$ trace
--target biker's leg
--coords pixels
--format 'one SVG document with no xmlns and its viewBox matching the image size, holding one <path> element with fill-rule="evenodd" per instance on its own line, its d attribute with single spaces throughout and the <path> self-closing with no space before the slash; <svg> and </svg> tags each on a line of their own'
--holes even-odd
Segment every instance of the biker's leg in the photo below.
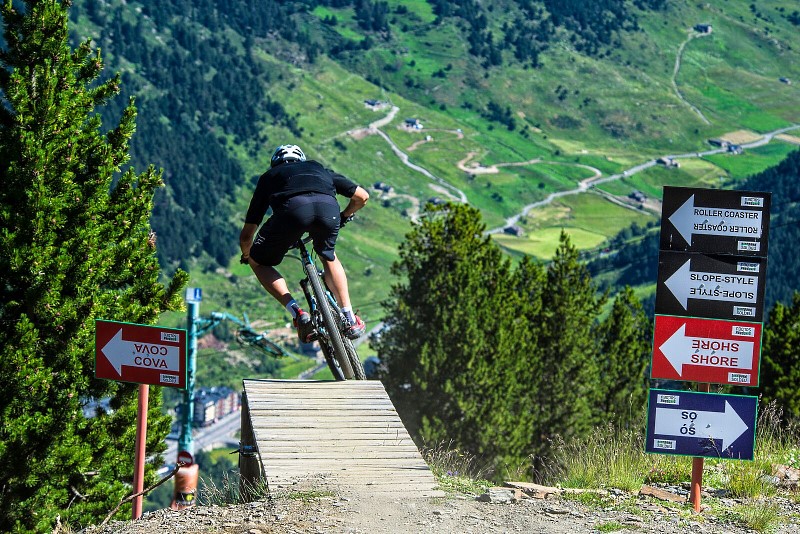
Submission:
<svg viewBox="0 0 800 534">
<path fill-rule="evenodd" d="M 328 287 L 332 292 L 340 307 L 347 308 L 351 306 L 347 279 L 345 271 L 337 256 L 333 254 L 334 260 L 329 260 L 324 257 L 320 256 L 324 266 L 324 275 L 325 281 Z"/>
<path fill-rule="evenodd" d="M 259 281 L 269 294 L 281 303 L 281 305 L 289 311 L 293 317 L 293 323 L 297 330 L 299 338 L 301 342 L 307 343 L 315 339 L 316 332 L 309 314 L 300 308 L 293 298 L 289 290 L 285 280 L 275 267 L 260 264 L 256 262 L 251 258 L 249 263 Z"/>
<path fill-rule="evenodd" d="M 281 262 L 289 249 L 302 233 L 302 228 L 297 228 L 297 223 L 292 217 L 293 213 L 284 209 L 279 213 L 274 213 L 259 230 L 250 249 L 250 255 L 249 264 L 260 283 L 268 293 L 285 307 L 291 302 L 292 298 L 286 281 L 276 268 Z"/>
<path fill-rule="evenodd" d="M 326 283 L 336 299 L 345 314 L 346 321 L 344 335 L 352 340 L 364 335 L 366 327 L 364 322 L 358 316 L 354 314 L 351 308 L 346 274 L 342 265 L 334 253 L 332 261 L 326 258 L 321 256 L 324 266 L 324 274 Z"/>
<path fill-rule="evenodd" d="M 250 258 L 250 265 L 260 283 L 268 293 L 281 303 L 285 307 L 292 300 L 292 296 L 289 291 L 288 286 L 285 280 L 275 267 L 259 264 Z"/>
</svg>

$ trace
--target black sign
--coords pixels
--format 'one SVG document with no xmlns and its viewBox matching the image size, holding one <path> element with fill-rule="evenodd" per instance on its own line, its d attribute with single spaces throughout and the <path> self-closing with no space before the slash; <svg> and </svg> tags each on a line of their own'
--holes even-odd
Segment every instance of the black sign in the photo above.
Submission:
<svg viewBox="0 0 800 534">
<path fill-rule="evenodd" d="M 659 258 L 659 267 L 655 309 L 656 314 L 698 317 L 758 322 L 762 321 L 767 258 L 692 253 L 668 251 L 661 251 Z"/>
<path fill-rule="evenodd" d="M 767 257 L 767 249 L 771 193 L 742 191 L 672 187 L 666 186 L 663 191 L 663 200 L 660 249 L 715 254 Z"/>
</svg>

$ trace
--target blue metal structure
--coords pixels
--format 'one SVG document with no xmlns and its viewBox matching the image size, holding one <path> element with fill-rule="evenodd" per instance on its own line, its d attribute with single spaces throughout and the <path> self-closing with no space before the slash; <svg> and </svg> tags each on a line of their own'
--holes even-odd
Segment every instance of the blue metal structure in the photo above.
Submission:
<svg viewBox="0 0 800 534">
<path fill-rule="evenodd" d="M 246 314 L 243 314 L 243 320 L 224 312 L 212 312 L 209 318 L 203 318 L 199 316 L 199 301 L 189 300 L 187 304 L 187 338 L 188 343 L 187 360 L 187 386 L 184 392 L 183 403 L 181 429 L 178 442 L 178 451 L 185 451 L 194 455 L 192 436 L 192 424 L 194 413 L 197 340 L 222 322 L 227 320 L 237 325 L 236 340 L 240 343 L 256 347 L 275 357 L 282 356 L 288 356 L 298 359 L 288 353 L 281 347 L 268 339 L 265 333 L 259 333 L 252 329 Z"/>
</svg>

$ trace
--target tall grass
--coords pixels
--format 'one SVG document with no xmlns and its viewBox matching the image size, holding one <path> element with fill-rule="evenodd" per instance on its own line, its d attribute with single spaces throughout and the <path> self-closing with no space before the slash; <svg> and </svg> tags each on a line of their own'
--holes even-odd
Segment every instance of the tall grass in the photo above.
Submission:
<svg viewBox="0 0 800 534">
<path fill-rule="evenodd" d="M 545 464 L 545 480 L 552 484 L 560 483 L 563 487 L 586 488 L 614 487 L 628 491 L 639 490 L 651 465 L 650 459 L 644 452 L 643 436 L 641 432 L 628 429 L 617 429 L 611 423 L 596 428 L 584 438 L 565 441 L 559 437 L 554 441 L 552 458 Z"/>
<path fill-rule="evenodd" d="M 421 450 L 422 455 L 437 480 L 440 490 L 453 493 L 480 494 L 488 487 L 493 485 L 486 479 L 491 470 L 488 466 L 482 464 L 476 456 L 459 450 L 450 443 L 442 443 L 432 446 L 424 446 Z"/>
<path fill-rule="evenodd" d="M 659 483 L 678 484 L 691 481 L 691 459 L 685 457 L 644 453 L 644 434 L 638 429 L 618 429 L 610 424 L 596 428 L 586 436 L 568 441 L 557 439 L 554 443 L 552 456 L 546 464 L 545 476 L 548 483 L 570 487 L 597 488 L 605 486 L 631 491 L 637 490 L 645 483 Z M 781 409 L 774 403 L 768 403 L 758 414 L 755 461 L 707 460 L 705 483 L 728 490 L 733 497 L 752 498 L 773 496 L 777 491 L 772 478 L 774 465 L 800 462 L 797 427 L 783 424 Z"/>
<path fill-rule="evenodd" d="M 739 507 L 735 512 L 742 524 L 757 532 L 773 532 L 781 522 L 780 511 L 780 506 L 776 503 L 771 503 L 761 500 L 754 500 L 746 503 Z"/>
<path fill-rule="evenodd" d="M 269 488 L 266 480 L 254 484 L 243 481 L 238 471 L 225 472 L 219 485 L 212 479 L 201 478 L 199 497 L 199 504 L 207 506 L 216 505 L 232 505 L 266 499 L 270 496 Z"/>
</svg>

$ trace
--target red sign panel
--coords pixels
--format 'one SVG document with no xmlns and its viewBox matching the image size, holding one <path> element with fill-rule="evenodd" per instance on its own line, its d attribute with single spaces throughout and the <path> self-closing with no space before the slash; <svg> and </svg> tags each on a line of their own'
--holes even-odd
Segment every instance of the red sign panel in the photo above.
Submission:
<svg viewBox="0 0 800 534">
<path fill-rule="evenodd" d="M 651 377 L 655 379 L 682 380 L 748 386 L 757 386 L 758 382 L 762 324 L 757 323 L 658 315 L 655 319 L 655 330 Z"/>
<path fill-rule="evenodd" d="M 177 462 L 182 464 L 186 467 L 193 465 L 193 457 L 191 453 L 187 451 L 180 451 L 177 455 Z"/>
<path fill-rule="evenodd" d="M 96 320 L 96 353 L 95 376 L 99 378 L 136 383 L 182 388 L 186 388 L 186 330 L 154 326 Z"/>
</svg>

